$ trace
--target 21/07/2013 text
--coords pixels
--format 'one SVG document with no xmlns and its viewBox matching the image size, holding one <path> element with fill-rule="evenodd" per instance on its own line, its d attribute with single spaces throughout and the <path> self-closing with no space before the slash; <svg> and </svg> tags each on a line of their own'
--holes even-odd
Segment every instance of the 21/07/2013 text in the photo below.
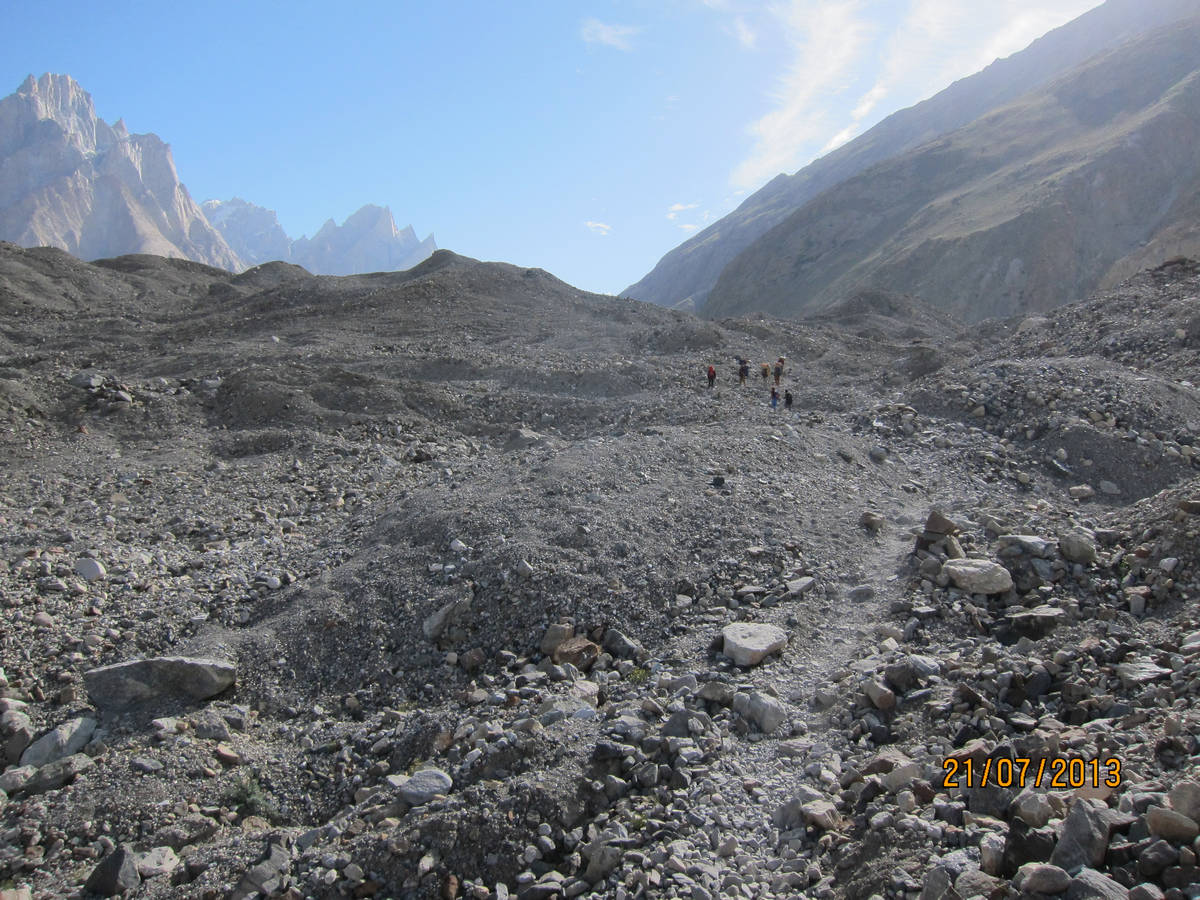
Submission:
<svg viewBox="0 0 1200 900">
<path fill-rule="evenodd" d="M 1092 787 L 1118 788 L 1122 780 L 1122 763 L 1116 756 L 1105 759 L 1061 758 L 1002 757 L 980 761 L 949 758 L 942 762 L 944 774 L 942 785 L 943 789 L 998 787 L 1029 787 L 1059 790 Z"/>
</svg>

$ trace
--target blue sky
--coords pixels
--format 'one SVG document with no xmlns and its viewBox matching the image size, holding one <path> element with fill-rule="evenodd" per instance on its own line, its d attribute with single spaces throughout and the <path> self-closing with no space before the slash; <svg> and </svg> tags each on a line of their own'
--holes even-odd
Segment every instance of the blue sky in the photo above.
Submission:
<svg viewBox="0 0 1200 900">
<path fill-rule="evenodd" d="M 10 93 L 28 74 L 69 73 L 92 94 L 99 116 L 110 122 L 122 117 L 133 132 L 154 132 L 171 144 L 179 175 L 197 201 L 238 196 L 275 210 L 290 236 L 312 235 L 328 217 L 340 222 L 366 202 L 390 206 L 398 222 L 464 255 L 539 267 L 588 290 L 615 293 L 642 277 L 663 254 L 781 172 L 792 172 L 898 109 L 911 105 L 1099 4 L 1099 0 L 777 0 L 549 0 L 502 3 L 467 0 L 366 0 L 341 4 L 306 2 L 42 2 L 5 5 L 0 48 L 0 94 Z"/>
</svg>

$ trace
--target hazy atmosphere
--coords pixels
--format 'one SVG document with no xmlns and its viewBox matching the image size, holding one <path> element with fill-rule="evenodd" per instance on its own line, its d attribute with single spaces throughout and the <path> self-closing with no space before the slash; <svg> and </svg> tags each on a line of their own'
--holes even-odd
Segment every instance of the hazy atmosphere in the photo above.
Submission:
<svg viewBox="0 0 1200 900">
<path fill-rule="evenodd" d="M 615 293 L 643 276 L 664 253 L 782 171 L 790 173 L 894 111 L 915 103 L 1097 5 L 1096 0 L 1001 0 L 997 2 L 806 0 L 766 3 L 731 0 L 619 0 L 593 3 L 357 3 L 334 13 L 327 4 L 209 3 L 194 7 L 138 3 L 10 4 L 4 14 L 0 87 L 11 92 L 29 74 L 66 73 L 93 95 L 99 117 L 170 142 L 181 179 L 197 202 L 238 196 L 275 211 L 290 236 L 313 235 L 330 216 L 339 222 L 367 202 L 390 206 L 399 224 L 436 235 L 438 245 L 476 257 L 539 266 L 584 289 Z"/>
</svg>

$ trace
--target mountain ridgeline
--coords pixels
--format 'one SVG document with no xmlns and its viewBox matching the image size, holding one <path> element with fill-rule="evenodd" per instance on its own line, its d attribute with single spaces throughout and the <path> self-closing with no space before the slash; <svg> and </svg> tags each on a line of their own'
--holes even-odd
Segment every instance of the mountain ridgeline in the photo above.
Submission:
<svg viewBox="0 0 1200 900">
<path fill-rule="evenodd" d="M 317 274 L 343 275 L 410 268 L 437 250 L 432 234 L 421 242 L 410 227 L 398 228 L 388 207 L 365 205 L 338 227 L 331 219 L 311 238 L 290 239 L 272 212 L 237 198 L 227 202 L 209 201 L 199 207 L 179 179 L 169 146 L 154 134 L 130 134 L 121 120 L 111 126 L 97 117 L 91 96 L 68 75 L 46 74 L 39 79 L 27 78 L 14 94 L 0 100 L 0 238 L 25 247 L 54 246 L 87 260 L 139 253 L 192 260 L 234 272 L 275 259 L 295 263 Z"/>
<path fill-rule="evenodd" d="M 227 269 L 240 268 L 239 258 L 207 220 L 179 180 L 169 146 L 152 134 L 130 134 L 121 120 L 110 126 L 96 116 L 91 96 L 68 76 L 47 74 L 36 80 L 30 75 L 14 94 L 0 100 L 0 238 L 25 246 L 56 246 L 86 260 L 132 252 L 185 258 Z"/>
<path fill-rule="evenodd" d="M 206 216 L 247 265 L 256 265 L 270 261 L 286 261 L 303 267 L 314 274 L 347 275 L 369 272 L 405 270 L 428 258 L 437 248 L 433 235 L 419 241 L 411 226 L 399 229 L 389 208 L 372 205 L 363 206 L 339 226 L 330 218 L 313 237 L 289 238 L 280 225 L 274 212 L 236 197 L 228 202 L 208 200 L 201 206 Z"/>
<path fill-rule="evenodd" d="M 1110 1 L 914 107 L 894 114 L 861 136 L 791 176 L 780 175 L 725 217 L 667 254 L 651 273 L 622 294 L 666 305 L 693 306 L 714 317 L 760 310 L 779 315 L 804 315 L 863 289 L 910 293 L 969 319 L 1048 309 L 1120 280 L 1169 256 L 1196 252 L 1200 239 L 1195 222 L 1197 159 L 1193 151 L 1195 76 L 1200 67 L 1200 26 L 1194 3 Z"/>
</svg>

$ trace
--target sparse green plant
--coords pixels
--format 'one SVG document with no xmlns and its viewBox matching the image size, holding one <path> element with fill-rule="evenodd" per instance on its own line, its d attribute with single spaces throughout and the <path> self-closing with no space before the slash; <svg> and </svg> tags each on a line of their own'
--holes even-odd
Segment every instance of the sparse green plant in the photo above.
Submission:
<svg viewBox="0 0 1200 900">
<path fill-rule="evenodd" d="M 254 774 L 250 772 L 242 772 L 235 776 L 233 780 L 226 788 L 222 799 L 225 804 L 235 809 L 242 815 L 256 815 L 273 822 L 279 818 L 279 810 L 274 800 Z"/>
<path fill-rule="evenodd" d="M 643 684 L 650 678 L 650 671 L 645 667 L 636 667 L 630 671 L 626 677 L 626 680 L 634 684 Z"/>
</svg>

